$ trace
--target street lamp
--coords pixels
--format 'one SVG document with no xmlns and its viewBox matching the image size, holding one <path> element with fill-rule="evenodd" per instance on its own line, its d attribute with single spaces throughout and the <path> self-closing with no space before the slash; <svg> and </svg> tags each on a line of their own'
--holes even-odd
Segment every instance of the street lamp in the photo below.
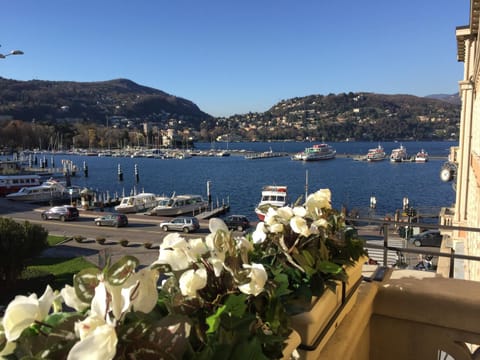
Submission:
<svg viewBox="0 0 480 360">
<path fill-rule="evenodd" d="M 24 53 L 23 51 L 19 50 L 13 50 L 9 52 L 10 53 L 4 54 L 0 53 L 0 59 L 4 59 L 8 56 L 15 55 L 23 55 Z"/>
</svg>

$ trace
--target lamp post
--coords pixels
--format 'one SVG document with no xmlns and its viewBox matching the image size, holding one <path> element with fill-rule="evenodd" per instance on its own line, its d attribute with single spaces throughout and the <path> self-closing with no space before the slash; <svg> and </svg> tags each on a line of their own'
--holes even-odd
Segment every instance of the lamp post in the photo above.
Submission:
<svg viewBox="0 0 480 360">
<path fill-rule="evenodd" d="M 13 50 L 9 52 L 10 53 L 4 54 L 0 53 L 0 59 L 4 59 L 8 56 L 15 55 L 23 55 L 24 53 L 23 51 L 19 50 Z"/>
</svg>

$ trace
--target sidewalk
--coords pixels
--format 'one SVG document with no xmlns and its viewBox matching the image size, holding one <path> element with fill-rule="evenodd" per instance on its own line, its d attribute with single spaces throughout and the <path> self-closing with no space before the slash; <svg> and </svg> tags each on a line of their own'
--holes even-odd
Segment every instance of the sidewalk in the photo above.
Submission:
<svg viewBox="0 0 480 360">
<path fill-rule="evenodd" d="M 89 239 L 79 242 L 69 238 L 68 240 L 55 246 L 49 248 L 40 255 L 43 257 L 60 257 L 71 258 L 81 256 L 97 266 L 102 267 L 106 264 L 106 259 L 110 257 L 112 263 L 127 255 L 136 257 L 139 260 L 140 266 L 147 266 L 154 262 L 158 257 L 159 246 L 155 245 L 147 249 L 142 242 L 136 242 L 132 241 L 126 246 L 122 246 L 118 241 L 108 241 L 103 244 L 98 244 L 95 240 Z"/>
</svg>

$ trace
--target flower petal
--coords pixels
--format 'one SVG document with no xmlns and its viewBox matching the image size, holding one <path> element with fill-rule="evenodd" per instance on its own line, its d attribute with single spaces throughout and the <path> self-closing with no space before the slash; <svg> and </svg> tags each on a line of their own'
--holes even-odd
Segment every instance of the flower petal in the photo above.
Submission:
<svg viewBox="0 0 480 360">
<path fill-rule="evenodd" d="M 37 318 L 40 312 L 39 307 L 39 303 L 36 294 L 33 294 L 28 297 L 24 296 L 16 296 L 14 300 L 8 305 L 3 318 L 3 327 L 5 332 L 5 336 L 8 341 L 14 341 L 19 338 L 24 329 L 30 326 Z"/>
<path fill-rule="evenodd" d="M 179 280 L 179 284 L 182 295 L 190 297 L 197 297 L 197 291 L 205 287 L 207 283 L 207 273 L 205 269 L 201 268 L 202 269 L 195 270 L 191 269 L 184 272 L 181 276 Z"/>
<path fill-rule="evenodd" d="M 224 231 L 228 233 L 229 231 L 228 227 L 227 226 L 224 221 L 218 218 L 213 218 L 209 220 L 209 229 L 212 234 L 215 234 L 218 230 Z"/>
<path fill-rule="evenodd" d="M 261 293 L 264 289 L 265 284 L 268 278 L 267 272 L 262 264 L 251 263 L 251 265 L 247 264 L 243 264 L 243 268 L 250 268 L 250 274 L 247 276 L 252 280 L 248 283 L 244 284 L 238 286 L 240 291 L 246 294 L 250 294 L 256 296 Z"/>
<path fill-rule="evenodd" d="M 82 311 L 89 307 L 90 304 L 84 302 L 80 300 L 76 294 L 75 289 L 75 288 L 69 285 L 64 285 L 66 286 L 62 289 L 60 293 L 64 301 L 67 306 L 76 310 L 77 311 Z"/>
<path fill-rule="evenodd" d="M 85 359 L 94 360 L 106 360 L 113 359 L 116 353 L 116 346 L 118 341 L 115 328 L 109 325 L 104 325 L 96 327 L 85 339 L 78 342 L 73 346 L 68 355 L 67 360 L 81 360 Z"/>
<path fill-rule="evenodd" d="M 255 230 L 252 234 L 252 239 L 255 244 L 259 244 L 264 242 L 265 241 L 267 236 L 266 231 L 265 223 L 263 222 L 259 222 Z"/>
</svg>

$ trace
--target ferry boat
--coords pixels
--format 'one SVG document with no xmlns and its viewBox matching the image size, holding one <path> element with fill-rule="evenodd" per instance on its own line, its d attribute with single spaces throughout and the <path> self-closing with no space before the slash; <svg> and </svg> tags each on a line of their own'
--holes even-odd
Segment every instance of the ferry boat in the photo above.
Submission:
<svg viewBox="0 0 480 360">
<path fill-rule="evenodd" d="M 427 162 L 429 157 L 428 153 L 422 149 L 418 152 L 415 157 L 415 162 Z"/>
<path fill-rule="evenodd" d="M 70 200 L 75 200 L 80 198 L 81 187 L 71 186 L 67 187 L 64 183 L 53 179 L 50 179 L 37 186 L 23 187 L 17 192 L 11 193 L 5 196 L 7 199 L 15 201 L 31 202 L 36 203 L 43 203 L 58 202 Z"/>
<path fill-rule="evenodd" d="M 183 194 L 161 199 L 158 203 L 158 205 L 151 210 L 151 215 L 164 216 L 175 216 L 187 214 L 192 214 L 199 213 L 207 209 L 209 204 L 201 195 Z"/>
<path fill-rule="evenodd" d="M 366 160 L 372 162 L 377 161 L 381 161 L 385 159 L 386 158 L 386 154 L 383 147 L 380 145 L 379 145 L 375 148 L 369 149 L 366 156 Z"/>
<path fill-rule="evenodd" d="M 287 203 L 287 186 L 268 185 L 263 187 L 261 196 L 261 200 L 255 209 L 255 212 L 260 221 L 263 221 L 268 210 L 268 208 L 272 207 L 276 208 L 285 206 Z"/>
<path fill-rule="evenodd" d="M 304 151 L 296 154 L 292 156 L 292 160 L 311 161 L 326 160 L 335 158 L 336 154 L 336 150 L 328 144 L 323 143 L 317 144 L 311 147 L 307 147 Z"/>
<path fill-rule="evenodd" d="M 145 193 L 143 192 L 138 194 L 130 196 L 123 197 L 120 202 L 121 203 L 113 208 L 120 213 L 135 213 L 148 211 L 152 209 L 158 205 L 159 199 L 155 194 L 151 193 Z"/>
<path fill-rule="evenodd" d="M 392 150 L 390 157 L 390 161 L 393 162 L 402 162 L 407 160 L 407 153 L 406 148 L 402 145 L 398 148 L 396 148 Z"/>
<path fill-rule="evenodd" d="M 39 186 L 41 183 L 41 177 L 38 175 L 0 175 L 0 196 L 5 196 L 11 193 L 18 192 L 21 188 L 26 187 Z"/>
</svg>

